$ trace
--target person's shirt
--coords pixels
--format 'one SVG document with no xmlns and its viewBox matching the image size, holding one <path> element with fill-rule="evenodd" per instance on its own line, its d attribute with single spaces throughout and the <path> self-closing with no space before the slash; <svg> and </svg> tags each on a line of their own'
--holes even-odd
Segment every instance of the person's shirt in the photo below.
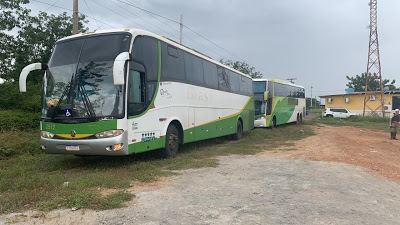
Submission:
<svg viewBox="0 0 400 225">
<path fill-rule="evenodd" d="M 398 115 L 394 114 L 391 120 L 391 122 L 400 122 L 400 114 L 396 114 Z"/>
</svg>

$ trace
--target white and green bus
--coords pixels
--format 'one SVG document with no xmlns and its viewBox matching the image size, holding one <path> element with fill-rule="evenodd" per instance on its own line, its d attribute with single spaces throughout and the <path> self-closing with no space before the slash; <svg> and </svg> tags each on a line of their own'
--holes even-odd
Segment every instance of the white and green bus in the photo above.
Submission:
<svg viewBox="0 0 400 225">
<path fill-rule="evenodd" d="M 57 41 L 48 64 L 36 63 L 25 67 L 20 75 L 19 85 L 22 92 L 26 92 L 26 78 L 31 70 L 45 70 L 43 85 L 41 122 L 40 123 L 42 148 L 46 153 L 84 155 L 126 155 L 160 149 L 165 157 L 175 157 L 181 144 L 222 136 L 232 135 L 235 139 L 241 138 L 243 132 L 254 128 L 254 104 L 252 79 L 248 76 L 219 63 L 193 50 L 162 37 L 146 31 L 134 29 L 123 29 L 91 32 L 70 36 Z"/>
<path fill-rule="evenodd" d="M 278 125 L 294 122 L 301 122 L 305 113 L 306 102 L 305 97 L 305 91 L 304 87 L 285 81 L 277 79 L 253 79 L 253 85 L 255 108 L 255 118 L 254 127 L 274 127 Z"/>
</svg>

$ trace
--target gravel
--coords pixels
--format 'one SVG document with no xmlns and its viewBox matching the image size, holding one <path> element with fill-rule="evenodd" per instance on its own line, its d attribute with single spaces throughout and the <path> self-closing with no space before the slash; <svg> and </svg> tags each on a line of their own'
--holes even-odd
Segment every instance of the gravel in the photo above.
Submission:
<svg viewBox="0 0 400 225">
<path fill-rule="evenodd" d="M 306 224 L 400 224 L 400 184 L 366 173 L 365 169 L 340 163 L 305 161 L 257 155 L 259 156 L 235 156 L 221 157 L 221 165 L 215 168 L 208 168 L 180 171 L 182 175 L 174 176 L 169 184 L 155 190 L 136 193 L 137 197 L 124 208 L 104 211 L 80 210 L 73 212 L 69 210 L 60 210 L 47 214 L 46 219 L 35 220 L 33 217 L 24 223 L 56 224 L 166 224 Z"/>
</svg>

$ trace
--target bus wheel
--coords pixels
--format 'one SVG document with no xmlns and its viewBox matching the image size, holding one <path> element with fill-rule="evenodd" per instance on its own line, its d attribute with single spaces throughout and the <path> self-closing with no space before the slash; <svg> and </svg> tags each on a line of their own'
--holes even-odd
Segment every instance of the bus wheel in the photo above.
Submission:
<svg viewBox="0 0 400 225">
<path fill-rule="evenodd" d="M 177 156 L 176 155 L 179 149 L 179 145 L 180 141 L 179 137 L 179 133 L 175 125 L 171 124 L 170 124 L 167 130 L 166 137 L 166 142 L 165 147 L 161 152 L 161 157 L 166 158 Z"/>
<path fill-rule="evenodd" d="M 276 128 L 276 118 L 274 115 L 272 123 L 271 128 Z"/>
<path fill-rule="evenodd" d="M 302 123 L 303 119 L 302 114 L 299 115 L 300 119 L 300 123 Z"/>
<path fill-rule="evenodd" d="M 296 124 L 300 124 L 301 120 L 300 119 L 300 115 L 298 113 L 297 116 Z"/>
<path fill-rule="evenodd" d="M 238 119 L 237 126 L 237 131 L 234 135 L 233 133 L 231 137 L 233 140 L 238 140 L 242 138 L 243 132 L 243 126 L 241 121 L 239 120 Z"/>
</svg>

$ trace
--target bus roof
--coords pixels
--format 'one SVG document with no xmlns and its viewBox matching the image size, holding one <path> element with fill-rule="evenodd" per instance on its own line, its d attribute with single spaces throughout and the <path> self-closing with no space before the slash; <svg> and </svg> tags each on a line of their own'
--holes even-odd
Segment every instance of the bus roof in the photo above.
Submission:
<svg viewBox="0 0 400 225">
<path fill-rule="evenodd" d="M 291 86 L 302 88 L 304 88 L 303 86 L 291 83 L 291 82 L 279 79 L 270 79 L 266 78 L 268 79 L 253 79 L 253 81 L 271 81 L 277 83 L 279 83 Z"/>
<path fill-rule="evenodd" d="M 145 30 L 137 29 L 126 28 L 124 29 L 111 29 L 95 31 L 91 31 L 77 34 L 65 37 L 57 41 L 57 42 L 80 37 L 85 36 L 90 36 L 100 34 L 113 33 L 117 33 L 124 32 L 131 33 L 133 37 L 135 37 L 139 35 L 143 35 L 150 36 L 165 42 L 176 47 L 186 51 L 203 59 L 211 62 L 225 68 L 233 71 L 243 76 L 247 77 L 251 79 L 252 78 L 248 75 L 234 69 L 219 62 L 214 60 L 211 58 L 193 49 L 191 49 L 187 47 L 169 39 L 150 32 Z"/>
</svg>

